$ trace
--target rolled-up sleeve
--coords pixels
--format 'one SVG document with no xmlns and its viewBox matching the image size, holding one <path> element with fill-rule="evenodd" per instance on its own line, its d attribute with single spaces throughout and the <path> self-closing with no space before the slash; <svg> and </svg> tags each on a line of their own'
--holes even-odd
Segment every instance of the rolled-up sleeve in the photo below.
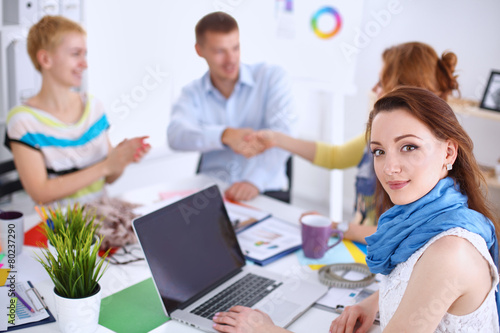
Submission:
<svg viewBox="0 0 500 333">
<path fill-rule="evenodd" d="M 342 169 L 357 166 L 360 162 L 367 144 L 365 138 L 365 133 L 364 133 L 340 145 L 334 145 L 322 142 L 316 142 L 316 152 L 313 164 L 330 169 Z"/>
<path fill-rule="evenodd" d="M 227 125 L 219 124 L 203 124 L 201 114 L 204 110 L 200 102 L 200 98 L 196 91 L 196 87 L 188 86 L 183 89 L 179 98 L 172 108 L 171 120 L 167 130 L 167 136 L 169 145 L 173 150 L 190 151 L 197 151 L 204 152 L 221 149 L 225 147 L 221 141 L 221 136 Z"/>
</svg>

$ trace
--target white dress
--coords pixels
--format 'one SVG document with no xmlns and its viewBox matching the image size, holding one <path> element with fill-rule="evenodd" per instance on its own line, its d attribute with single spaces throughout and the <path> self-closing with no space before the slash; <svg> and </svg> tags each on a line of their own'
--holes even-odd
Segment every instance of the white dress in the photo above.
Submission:
<svg viewBox="0 0 500 333">
<path fill-rule="evenodd" d="M 458 316 L 446 313 L 434 332 L 485 332 L 492 333 L 499 332 L 499 322 L 495 297 L 495 293 L 499 281 L 499 277 L 497 269 L 488 251 L 485 240 L 479 235 L 460 228 L 454 228 L 438 234 L 434 237 L 424 246 L 418 250 L 405 262 L 398 264 L 390 274 L 382 278 L 380 285 L 380 295 L 379 299 L 380 321 L 381 329 L 384 329 L 396 311 L 408 284 L 414 265 L 427 248 L 427 247 L 440 238 L 445 236 L 452 235 L 466 239 L 473 244 L 476 248 L 489 263 L 492 277 L 492 283 L 491 288 L 486 298 L 479 308 L 468 315 Z M 422 313 L 415 313 L 415 317 L 410 319 L 416 323 L 420 320 L 425 320 L 425 315 Z M 432 311 L 432 304 L 429 304 L 429 311 Z M 451 284 L 449 288 L 454 288 Z"/>
</svg>

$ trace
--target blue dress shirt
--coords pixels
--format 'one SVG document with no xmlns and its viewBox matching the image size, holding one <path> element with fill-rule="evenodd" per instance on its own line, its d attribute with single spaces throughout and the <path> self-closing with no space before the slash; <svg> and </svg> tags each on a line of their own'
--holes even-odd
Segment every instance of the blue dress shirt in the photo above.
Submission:
<svg viewBox="0 0 500 333">
<path fill-rule="evenodd" d="M 209 71 L 202 77 L 184 87 L 180 97 L 173 107 L 167 134 L 170 147 L 175 150 L 202 152 L 202 161 L 200 172 L 213 176 L 231 184 L 235 182 L 247 181 L 253 184 L 262 192 L 270 190 L 286 190 L 288 185 L 284 167 L 289 153 L 278 148 L 273 148 L 249 159 L 235 153 L 221 142 L 222 132 L 229 127 L 236 128 L 269 129 L 282 132 L 289 135 L 293 134 L 293 126 L 296 120 L 292 105 L 291 81 L 280 67 L 264 64 L 248 65 L 240 64 L 239 78 L 230 97 L 226 98 L 212 85 Z"/>
</svg>

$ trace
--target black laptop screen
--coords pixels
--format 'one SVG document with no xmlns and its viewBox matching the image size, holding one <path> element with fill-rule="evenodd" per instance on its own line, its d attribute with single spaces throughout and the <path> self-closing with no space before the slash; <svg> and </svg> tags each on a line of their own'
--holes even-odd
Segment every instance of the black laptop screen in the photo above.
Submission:
<svg viewBox="0 0 500 333">
<path fill-rule="evenodd" d="M 214 285 L 222 282 L 228 276 L 235 274 L 243 266 L 245 261 L 223 203 L 219 190 L 217 186 L 213 186 L 135 220 L 134 226 L 152 273 L 153 277 L 166 309 L 169 313 L 178 308 L 182 308 L 208 290 Z"/>
</svg>

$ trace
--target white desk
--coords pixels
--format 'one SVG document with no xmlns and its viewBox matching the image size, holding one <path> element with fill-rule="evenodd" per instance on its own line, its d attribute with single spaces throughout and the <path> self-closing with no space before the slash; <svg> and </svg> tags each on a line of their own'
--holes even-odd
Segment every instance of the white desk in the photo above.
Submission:
<svg viewBox="0 0 500 333">
<path fill-rule="evenodd" d="M 159 192 L 199 189 L 217 183 L 223 191 L 227 186 L 201 174 L 194 177 L 164 184 L 160 184 L 122 194 L 121 198 L 128 201 L 143 204 L 149 204 L 159 200 Z M 100 282 L 103 292 L 103 298 L 141 281 L 151 276 L 145 260 L 125 265 L 110 265 Z M 18 261 L 19 279 L 24 280 L 29 279 L 44 297 L 49 308 L 53 313 L 55 308 L 53 297 L 53 285 L 46 272 L 42 269 L 40 264 L 31 259 L 32 253 L 40 253 L 39 248 L 25 247 Z M 313 307 L 288 327 L 294 332 L 328 332 L 331 321 L 338 315 L 318 308 Z M 299 218 L 303 211 L 297 208 L 266 196 L 261 195 L 247 203 L 250 205 L 270 212 L 275 216 L 290 222 L 298 223 Z M 306 274 L 312 279 L 317 278 L 315 273 L 307 267 L 300 266 L 295 254 L 291 254 L 264 267 L 270 270 L 284 274 Z M 193 333 L 201 331 L 171 320 L 151 331 L 157 333 Z M 22 330 L 27 333 L 38 332 L 59 332 L 57 322 Z M 28 215 L 25 220 L 25 229 L 27 230 L 39 222 L 38 215 Z M 97 333 L 113 332 L 106 328 L 99 326 Z M 370 332 L 380 332 L 379 326 L 374 326 Z"/>
</svg>

